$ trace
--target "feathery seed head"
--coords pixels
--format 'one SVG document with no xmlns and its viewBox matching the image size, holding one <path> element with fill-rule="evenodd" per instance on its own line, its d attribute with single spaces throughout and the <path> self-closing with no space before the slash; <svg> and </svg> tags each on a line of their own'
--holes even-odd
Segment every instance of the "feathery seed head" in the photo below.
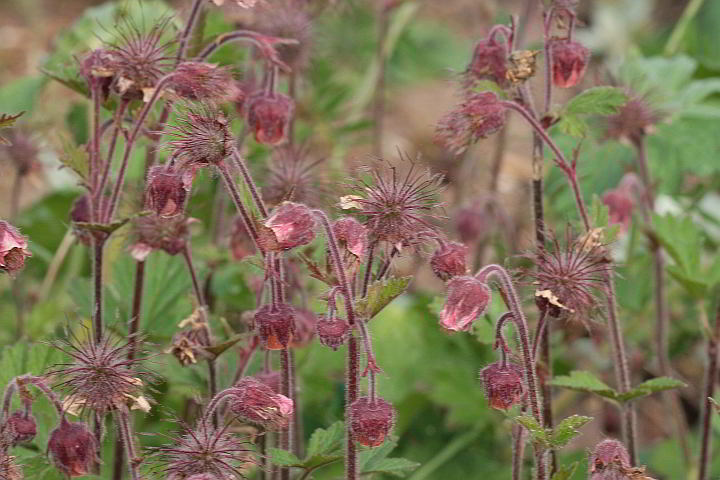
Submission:
<svg viewBox="0 0 720 480">
<path fill-rule="evenodd" d="M 453 110 L 441 118 L 436 128 L 436 141 L 454 153 L 459 154 L 463 153 L 471 144 L 496 132 L 506 124 L 506 107 L 502 105 L 494 92 L 483 92 L 481 93 L 473 93 L 465 97 L 461 103 Z"/>
<path fill-rule="evenodd" d="M 216 108 L 207 104 L 188 107 L 181 117 L 177 125 L 168 131 L 167 135 L 174 138 L 166 144 L 177 158 L 180 166 L 191 170 L 213 164 L 218 164 L 231 155 L 234 147 L 233 138 L 229 128 L 229 122 L 225 115 Z"/>
</svg>

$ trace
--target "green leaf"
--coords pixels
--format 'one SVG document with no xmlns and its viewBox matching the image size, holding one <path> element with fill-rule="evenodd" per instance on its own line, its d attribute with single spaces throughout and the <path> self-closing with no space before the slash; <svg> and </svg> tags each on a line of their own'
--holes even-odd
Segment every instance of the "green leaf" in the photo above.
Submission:
<svg viewBox="0 0 720 480">
<path fill-rule="evenodd" d="M 311 436 L 308 444 L 306 460 L 314 456 L 323 455 L 329 455 L 335 453 L 342 448 L 345 434 L 344 429 L 344 424 L 341 420 L 334 423 L 326 429 L 317 428 Z"/>
<path fill-rule="evenodd" d="M 554 386 L 563 387 L 578 391 L 593 393 L 609 399 L 615 400 L 619 394 L 615 390 L 603 382 L 591 373 L 586 371 L 572 371 L 569 376 L 559 376 L 554 378 L 551 383 Z"/>
<path fill-rule="evenodd" d="M 668 377 L 658 377 L 646 381 L 634 387 L 628 392 L 623 394 L 619 394 L 618 400 L 624 402 L 649 395 L 658 392 L 678 388 L 683 388 L 687 386 L 684 382 Z"/>
<path fill-rule="evenodd" d="M 388 474 L 402 478 L 419 467 L 421 464 L 404 458 L 384 458 L 374 464 L 371 468 L 363 470 L 362 474 L 379 473 L 383 473 Z"/>
<path fill-rule="evenodd" d="M 527 429 L 530 433 L 533 442 L 548 447 L 550 444 L 550 440 L 547 431 L 537 422 L 535 418 L 529 415 L 520 415 L 514 418 L 514 420 Z"/>
<path fill-rule="evenodd" d="M 270 458 L 271 462 L 277 465 L 284 466 L 298 466 L 302 464 L 301 460 L 291 452 L 284 450 L 276 448 L 270 448 Z"/>
<path fill-rule="evenodd" d="M 561 465 L 554 475 L 553 475 L 551 480 L 570 480 L 574 474 L 577 469 L 579 462 L 574 462 L 568 465 Z"/>
<path fill-rule="evenodd" d="M 393 300 L 404 292 L 407 288 L 412 277 L 408 277 L 392 278 L 385 280 L 376 281 L 369 286 L 366 298 L 356 301 L 355 306 L 356 314 L 362 318 L 371 319 L 376 315 Z"/>
<path fill-rule="evenodd" d="M 553 431 L 550 437 L 550 442 L 553 447 L 564 447 L 571 440 L 580 433 L 577 429 L 591 421 L 593 417 L 589 417 L 577 415 L 573 415 L 565 419 L 553 429 Z"/>
<path fill-rule="evenodd" d="M 87 183 L 89 172 L 89 156 L 87 151 L 83 146 L 77 145 L 71 140 L 67 138 L 61 138 L 63 152 L 59 155 L 59 159 L 62 164 L 62 167 L 68 168 L 71 170 L 81 178 L 83 182 Z"/>
<path fill-rule="evenodd" d="M 615 241 L 620 230 L 618 225 L 610 225 L 609 218 L 609 209 L 602 201 L 598 195 L 594 194 L 592 198 L 591 211 L 591 219 L 595 227 L 602 229 L 602 243 L 609 244 Z"/>
<path fill-rule="evenodd" d="M 616 112 L 617 108 L 625 104 L 628 98 L 623 90 L 615 87 L 604 86 L 591 88 L 577 95 L 568 101 L 559 113 L 560 119 L 558 123 L 558 128 L 565 133 L 577 137 L 585 137 L 588 131 L 588 126 L 583 117 L 587 115 L 610 115 Z"/>
<path fill-rule="evenodd" d="M 20 113 L 13 115 L 2 113 L 4 114 L 0 114 L 0 129 L 12 127 L 15 121 L 19 118 L 26 112 L 22 110 Z M 10 141 L 1 136 L 0 137 L 0 145 L 11 145 Z"/>
<path fill-rule="evenodd" d="M 220 355 L 241 340 L 248 337 L 251 334 L 239 334 L 230 339 L 229 339 L 224 342 L 203 348 L 203 349 L 211 354 L 215 358 L 219 357 Z"/>
</svg>

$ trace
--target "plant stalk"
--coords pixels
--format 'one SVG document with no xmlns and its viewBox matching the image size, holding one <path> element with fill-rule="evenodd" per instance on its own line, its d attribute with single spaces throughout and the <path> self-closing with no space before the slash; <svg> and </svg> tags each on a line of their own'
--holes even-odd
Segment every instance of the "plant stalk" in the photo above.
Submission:
<svg viewBox="0 0 720 480">
<path fill-rule="evenodd" d="M 718 380 L 718 343 L 720 340 L 720 302 L 717 308 L 714 328 L 712 332 L 708 332 L 709 336 L 707 346 L 707 355 L 708 361 L 704 385 L 703 388 L 701 433 L 701 451 L 700 455 L 698 480 L 709 480 L 710 476 L 711 445 L 712 441 L 711 434 L 711 429 L 713 410 L 713 405 L 710 399 L 714 396 L 715 386 Z"/>
</svg>

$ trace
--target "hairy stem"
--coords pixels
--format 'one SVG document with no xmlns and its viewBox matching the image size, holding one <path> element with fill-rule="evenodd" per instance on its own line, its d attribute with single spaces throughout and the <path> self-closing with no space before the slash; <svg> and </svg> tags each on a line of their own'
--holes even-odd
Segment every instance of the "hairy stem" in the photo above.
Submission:
<svg viewBox="0 0 720 480">
<path fill-rule="evenodd" d="M 237 149 L 234 149 L 232 156 L 234 162 L 240 171 L 245 184 L 249 190 L 256 207 L 261 214 L 263 218 L 268 217 L 268 211 L 264 202 L 259 192 L 259 189 L 253 179 L 246 162 Z"/>
<path fill-rule="evenodd" d="M 245 206 L 243 202 L 234 180 L 228 168 L 223 162 L 216 166 L 223 178 L 224 182 L 237 209 L 240 214 L 241 218 L 246 229 L 254 243 L 255 247 L 261 252 L 263 251 L 258 242 L 259 238 L 258 233 L 253 220 L 248 210 Z"/>
<path fill-rule="evenodd" d="M 103 279 L 104 247 L 106 239 L 100 238 L 93 236 L 92 244 L 93 246 L 93 283 L 94 287 L 93 294 L 92 323 L 95 342 L 99 343 L 101 339 L 103 330 Z"/>
<path fill-rule="evenodd" d="M 286 347 L 280 351 L 281 376 L 282 380 L 281 384 L 282 394 L 289 398 L 292 398 L 291 393 L 290 365 L 288 348 Z M 292 430 L 293 422 L 288 422 L 288 426 L 280 431 L 280 448 L 288 451 L 292 451 L 291 442 L 292 444 Z M 281 480 L 289 480 L 290 471 L 288 467 L 283 467 L 280 471 Z"/>
<path fill-rule="evenodd" d="M 711 452 L 711 427 L 713 411 L 714 407 L 710 399 L 714 395 L 715 387 L 718 377 L 718 343 L 720 340 L 720 301 L 717 308 L 714 329 L 709 334 L 707 346 L 707 366 L 705 380 L 703 388 L 702 408 L 701 439 L 701 451 L 700 455 L 698 480 L 709 480 L 710 476 L 710 470 L 709 465 L 712 457 Z"/>
<path fill-rule="evenodd" d="M 132 480 L 140 480 L 140 476 L 138 467 L 140 460 L 138 457 L 136 452 L 135 441 L 131 424 L 129 412 L 125 409 L 118 409 L 115 416 L 117 426 L 122 439 L 122 445 L 124 446 L 129 470 L 130 471 Z"/>
<path fill-rule="evenodd" d="M 184 29 L 181 34 L 179 40 L 179 46 L 175 61 L 176 67 L 185 56 L 190 38 L 200 12 L 205 0 L 194 0 L 189 16 Z"/>
</svg>

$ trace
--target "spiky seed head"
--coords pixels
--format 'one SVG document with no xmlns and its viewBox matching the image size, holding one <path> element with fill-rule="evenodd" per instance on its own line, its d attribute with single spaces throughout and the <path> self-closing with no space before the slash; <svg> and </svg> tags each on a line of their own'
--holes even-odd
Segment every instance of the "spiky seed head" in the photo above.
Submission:
<svg viewBox="0 0 720 480">
<path fill-rule="evenodd" d="M 92 338 L 81 339 L 73 333 L 69 338 L 54 342 L 53 346 L 69 357 L 70 362 L 56 365 L 50 373 L 58 380 L 55 387 L 66 393 L 66 404 L 70 407 L 78 407 L 82 410 L 88 409 L 101 415 L 113 410 L 125 408 L 134 404 L 135 399 L 142 396 L 143 384 L 141 378 L 146 379 L 152 375 L 140 367 L 141 358 L 128 359 L 128 353 L 133 346 L 130 342 L 112 338 L 104 332 L 99 341 L 95 342 Z"/>
<path fill-rule="evenodd" d="M 25 259 L 32 255 L 28 247 L 27 237 L 22 235 L 17 228 L 5 221 L 0 220 L 0 272 L 6 272 L 13 275 L 24 268 Z"/>
<path fill-rule="evenodd" d="M 421 243 L 434 236 L 437 228 L 430 222 L 437 218 L 436 210 L 440 207 L 438 197 L 443 188 L 443 175 L 433 174 L 426 170 L 419 170 L 413 162 L 405 173 L 400 173 L 396 167 L 382 168 L 374 168 L 370 169 L 371 181 L 360 180 L 354 187 L 349 208 L 354 208 L 368 230 L 371 241 L 381 241 L 400 248 Z"/>
<path fill-rule="evenodd" d="M 334 350 L 336 350 L 347 341 L 350 331 L 350 326 L 342 318 L 323 316 L 318 322 L 316 326 L 316 330 L 320 343 Z"/>
<path fill-rule="evenodd" d="M 280 350 L 288 347 L 295 333 L 296 327 L 296 311 L 292 305 L 281 303 L 276 305 L 268 304 L 261 306 L 256 312 L 254 318 L 255 329 L 265 348 L 272 350 Z"/>
<path fill-rule="evenodd" d="M 455 276 L 448 281 L 447 288 L 448 292 L 445 304 L 440 314 L 440 325 L 450 331 L 466 331 L 470 329 L 474 321 L 487 310 L 491 297 L 491 292 L 488 286 L 473 276 Z"/>
<path fill-rule="evenodd" d="M 379 397 L 373 399 L 363 396 L 353 402 L 350 406 L 351 428 L 353 439 L 359 443 L 368 447 L 376 447 L 382 445 L 392 429 L 394 424 L 395 414 L 393 407 L 390 403 Z"/>
<path fill-rule="evenodd" d="M 654 127 L 662 118 L 661 114 L 652 107 L 647 99 L 635 96 L 619 108 L 616 113 L 606 118 L 607 128 L 606 133 L 607 137 L 623 141 L 628 141 L 635 146 L 647 135 L 653 132 Z"/>
<path fill-rule="evenodd" d="M 260 225 L 258 242 L 261 248 L 267 251 L 283 251 L 309 244 L 315 237 L 315 219 L 310 209 L 302 204 L 291 202 L 284 202 L 272 211 L 264 223 Z"/>
<path fill-rule="evenodd" d="M 588 65 L 590 56 L 590 51 L 584 46 L 581 43 L 559 38 L 553 38 L 550 42 L 550 49 L 552 57 L 552 76 L 554 85 L 561 88 L 569 88 L 574 86 L 582 80 Z"/>
<path fill-rule="evenodd" d="M 275 431 L 286 427 L 292 418 L 294 410 L 294 405 L 291 399 L 278 393 L 268 385 L 252 377 L 244 377 L 232 387 L 234 393 L 230 402 L 230 410 L 242 420 L 250 424 L 258 426 L 266 430 Z"/>
<path fill-rule="evenodd" d="M 508 49 L 506 44 L 497 41 L 493 38 L 484 38 L 477 42 L 474 48 L 471 62 L 468 66 L 465 74 L 467 81 L 467 86 L 472 87 L 477 81 L 490 80 L 502 87 L 508 86 L 507 72 L 508 68 Z"/>
<path fill-rule="evenodd" d="M 526 394 L 526 390 L 523 369 L 518 365 L 508 362 L 503 365 L 501 362 L 496 362 L 487 366 L 481 370 L 480 374 L 486 398 L 490 406 L 495 409 L 502 410 L 506 410 L 515 405 L 521 404 Z"/>
<path fill-rule="evenodd" d="M 158 215 L 162 217 L 171 217 L 183 213 L 186 198 L 191 186 L 187 182 L 188 177 L 173 167 L 166 165 L 152 166 L 148 171 L 147 178 L 146 207 L 153 211 Z"/>
<path fill-rule="evenodd" d="M 188 61 L 180 63 L 174 71 L 169 87 L 180 97 L 187 100 L 211 102 L 220 102 L 229 99 L 229 94 L 234 91 L 234 82 L 229 70 L 209 63 Z"/>
<path fill-rule="evenodd" d="M 195 428 L 184 426 L 184 431 L 177 436 L 171 438 L 171 444 L 155 449 L 155 455 L 159 457 L 168 480 L 188 480 L 195 475 L 212 475 L 218 479 L 231 479 L 244 478 L 250 467 L 255 464 L 253 453 L 246 441 L 229 431 L 227 427 L 221 428 L 215 428 L 208 422 L 200 421 Z"/>
<path fill-rule="evenodd" d="M 134 240 L 130 248 L 130 253 L 135 260 L 143 262 L 153 250 L 161 250 L 170 255 L 176 255 L 184 250 L 190 236 L 189 225 L 198 221 L 180 214 L 173 217 L 161 217 L 157 213 L 138 217 L 132 223 Z"/>
<path fill-rule="evenodd" d="M 233 219 L 231 232 L 230 235 L 230 250 L 233 258 L 239 261 L 249 256 L 253 255 L 256 251 L 255 245 L 247 230 L 242 217 L 238 215 Z"/>
<path fill-rule="evenodd" d="M 96 441 L 94 436 L 85 424 L 80 422 L 68 422 L 64 416 L 58 425 L 50 434 L 48 445 L 48 452 L 54 464 L 61 472 L 69 477 L 83 476 L 89 474 L 96 457 Z"/>
<path fill-rule="evenodd" d="M 9 415 L 6 421 L 2 426 L 2 436 L 12 445 L 29 442 L 34 438 L 37 432 L 37 426 L 35 418 L 32 414 L 26 411 L 16 410 Z"/>
<path fill-rule="evenodd" d="M 7 157 L 12 163 L 15 168 L 17 175 L 24 176 L 36 171 L 40 171 L 42 167 L 39 158 L 40 150 L 38 144 L 38 140 L 32 135 L 20 128 L 9 129 L 7 136 L 10 143 L 6 144 L 0 143 L 0 158 Z"/>
<path fill-rule="evenodd" d="M 275 146 L 283 143 L 286 139 L 290 123 L 294 113 L 295 105 L 293 99 L 283 94 L 275 92 L 268 93 L 264 89 L 255 93 L 248 99 L 246 116 L 248 124 L 253 131 L 256 141 L 263 144 Z"/>
<path fill-rule="evenodd" d="M 269 174 L 263 189 L 263 196 L 266 202 L 272 205 L 277 205 L 285 201 L 293 201 L 310 205 L 316 205 L 320 203 L 320 197 L 323 189 L 317 174 L 317 167 L 324 159 L 315 160 L 311 159 L 307 148 L 295 145 L 286 145 L 274 149 L 272 153 Z"/>
<path fill-rule="evenodd" d="M 233 153 L 233 138 L 229 128 L 229 122 L 226 116 L 216 108 L 206 104 L 187 107 L 181 115 L 177 124 L 166 133 L 172 138 L 166 145 L 176 157 L 181 167 L 192 170 L 197 168 L 220 163 Z"/>
<path fill-rule="evenodd" d="M 444 244 L 436 250 L 431 258 L 430 263 L 433 273 L 442 280 L 446 281 L 455 276 L 465 275 L 467 272 L 467 260 L 468 248 L 463 244 L 456 242 L 449 242 Z"/>
<path fill-rule="evenodd" d="M 496 132 L 504 126 L 507 118 L 505 107 L 493 92 L 471 93 L 453 110 L 440 119 L 436 128 L 436 141 L 455 154 L 461 154 L 473 143 L 480 139 L 485 138 Z"/>
</svg>

